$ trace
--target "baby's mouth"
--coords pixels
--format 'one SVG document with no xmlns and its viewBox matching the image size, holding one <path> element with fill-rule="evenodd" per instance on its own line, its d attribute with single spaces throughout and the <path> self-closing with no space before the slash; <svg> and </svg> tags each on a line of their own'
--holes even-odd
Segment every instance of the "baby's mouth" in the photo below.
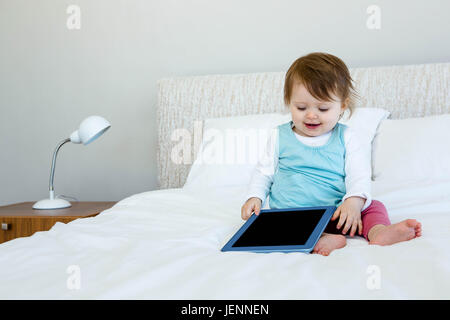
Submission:
<svg viewBox="0 0 450 320">
<path fill-rule="evenodd" d="M 318 124 L 311 124 L 305 123 L 305 126 L 310 129 L 314 129 L 318 128 L 321 124 L 320 123 Z"/>
</svg>

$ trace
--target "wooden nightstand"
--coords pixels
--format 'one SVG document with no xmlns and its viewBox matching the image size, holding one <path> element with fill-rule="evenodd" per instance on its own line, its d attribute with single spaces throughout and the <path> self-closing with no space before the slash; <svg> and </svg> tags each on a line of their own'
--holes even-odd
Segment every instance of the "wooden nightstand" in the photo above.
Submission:
<svg viewBox="0 0 450 320">
<path fill-rule="evenodd" d="M 32 208 L 34 202 L 24 202 L 5 206 L 0 206 L 0 243 L 20 237 L 26 237 L 31 235 L 38 231 L 48 231 L 57 222 L 67 223 L 79 218 L 90 217 L 94 216 L 107 209 L 111 208 L 116 202 L 71 202 L 72 207 L 63 209 L 45 210 L 36 210 Z"/>
</svg>

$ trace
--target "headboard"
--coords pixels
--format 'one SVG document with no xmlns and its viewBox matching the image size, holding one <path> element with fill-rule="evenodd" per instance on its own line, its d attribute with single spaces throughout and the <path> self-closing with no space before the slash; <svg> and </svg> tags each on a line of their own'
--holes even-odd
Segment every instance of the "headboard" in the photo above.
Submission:
<svg viewBox="0 0 450 320">
<path fill-rule="evenodd" d="M 168 78 L 159 80 L 157 119 L 158 131 L 158 147 L 157 154 L 159 189 L 183 187 L 191 166 L 195 158 L 199 145 L 199 140 L 194 138 L 194 125 L 198 125 L 203 119 L 277 112 L 287 112 L 283 100 L 284 72 L 219 75 Z M 429 64 L 381 67 L 353 68 L 350 71 L 360 98 L 355 107 L 375 107 L 387 109 L 391 112 L 391 119 L 398 119 L 450 113 L 450 96 L 449 85 L 450 63 Z M 191 161 L 186 164 L 173 162 L 171 156 L 174 146 L 179 145 L 180 141 L 191 146 Z M 180 130 L 190 134 L 190 139 L 180 140 Z"/>
</svg>

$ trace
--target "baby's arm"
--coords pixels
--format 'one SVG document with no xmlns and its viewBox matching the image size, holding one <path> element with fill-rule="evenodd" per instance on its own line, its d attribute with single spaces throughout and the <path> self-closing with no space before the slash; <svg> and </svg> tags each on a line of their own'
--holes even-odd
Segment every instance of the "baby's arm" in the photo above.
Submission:
<svg viewBox="0 0 450 320">
<path fill-rule="evenodd" d="M 343 203 L 347 198 L 354 197 L 365 199 L 365 201 L 361 211 L 365 210 L 370 205 L 372 200 L 371 193 L 371 144 L 367 145 L 361 142 L 355 131 L 348 127 L 344 133 L 344 138 L 346 147 L 345 168 L 345 177 L 346 193 L 342 200 Z"/>
<path fill-rule="evenodd" d="M 257 165 L 253 173 L 251 181 L 248 187 L 246 199 L 251 199 L 249 198 L 255 197 L 260 199 L 262 203 L 262 207 L 264 207 L 266 199 L 271 187 L 273 181 L 273 177 L 278 161 L 277 143 L 278 133 L 278 129 L 273 129 L 270 133 L 263 155 L 258 161 Z"/>
</svg>

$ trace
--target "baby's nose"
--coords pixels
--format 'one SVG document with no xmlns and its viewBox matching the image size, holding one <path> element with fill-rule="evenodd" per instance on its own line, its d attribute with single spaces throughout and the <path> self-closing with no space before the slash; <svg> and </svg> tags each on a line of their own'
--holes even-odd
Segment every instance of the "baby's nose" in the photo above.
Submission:
<svg viewBox="0 0 450 320">
<path fill-rule="evenodd" d="M 308 112 L 306 116 L 308 119 L 313 119 L 317 118 L 317 115 L 316 114 L 312 112 Z"/>
</svg>

